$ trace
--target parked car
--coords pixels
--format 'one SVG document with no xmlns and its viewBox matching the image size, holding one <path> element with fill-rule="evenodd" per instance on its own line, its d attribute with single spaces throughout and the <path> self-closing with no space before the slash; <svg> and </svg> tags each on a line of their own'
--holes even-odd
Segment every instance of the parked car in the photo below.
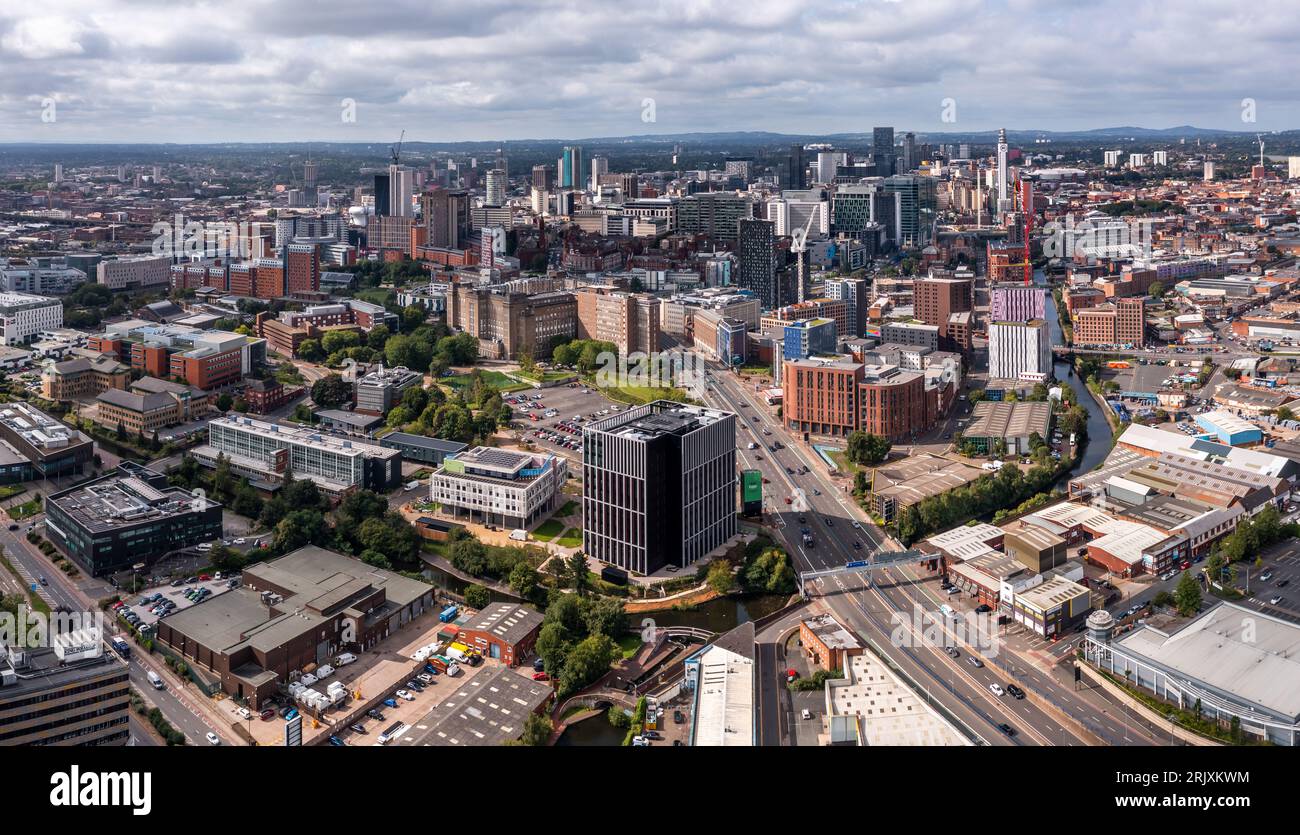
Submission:
<svg viewBox="0 0 1300 835">
<path fill-rule="evenodd" d="M 398 706 L 397 701 L 391 697 L 386 699 L 382 703 L 386 706 L 393 708 L 397 708 Z"/>
<path fill-rule="evenodd" d="M 337 747 L 342 747 L 346 745 L 346 743 L 336 735 L 331 735 L 328 740 L 330 745 Z"/>
<path fill-rule="evenodd" d="M 249 709 L 244 707 L 239 707 L 236 712 L 239 717 L 245 720 L 249 720 L 252 718 L 252 714 Z"/>
<path fill-rule="evenodd" d="M 209 731 L 206 735 L 206 738 L 209 744 L 215 746 L 220 744 L 220 740 L 214 732 Z"/>
<path fill-rule="evenodd" d="M 537 672 L 533 674 L 532 679 L 535 681 L 545 681 L 549 680 L 548 674 L 544 672 Z"/>
<path fill-rule="evenodd" d="M 398 698 L 408 701 L 412 701 L 415 699 L 415 695 L 409 691 L 404 689 L 398 689 L 395 694 Z"/>
<path fill-rule="evenodd" d="M 366 711 L 366 715 L 378 721 L 382 721 L 384 718 L 384 714 L 376 708 L 372 708 Z"/>
<path fill-rule="evenodd" d="M 276 716 L 276 711 L 270 708 L 263 709 L 260 714 L 260 719 L 263 721 L 268 721 L 272 719 Z"/>
<path fill-rule="evenodd" d="M 350 730 L 354 731 L 355 733 L 362 734 L 366 734 L 367 732 L 366 728 L 362 725 L 358 723 L 354 723 L 349 726 Z"/>
</svg>

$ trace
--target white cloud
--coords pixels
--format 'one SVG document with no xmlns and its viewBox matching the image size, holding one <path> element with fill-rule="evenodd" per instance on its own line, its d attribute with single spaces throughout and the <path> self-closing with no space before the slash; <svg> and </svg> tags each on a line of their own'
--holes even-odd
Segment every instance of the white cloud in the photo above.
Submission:
<svg viewBox="0 0 1300 835">
<path fill-rule="evenodd" d="M 48 0 L 25 9 L 0 11 L 0 142 L 52 137 L 65 141 L 169 141 L 382 139 L 405 127 L 408 136 L 429 140 L 641 134 L 640 101 L 656 98 L 658 131 L 765 130 L 812 133 L 865 130 L 878 123 L 919 131 L 1015 128 L 1071 129 L 1126 124 L 1236 128 L 1241 98 L 1258 100 L 1260 129 L 1299 127 L 1294 44 L 1300 25 L 1289 2 L 1104 0 L 1084 5 L 1058 0 L 928 0 L 922 3 L 876 0 L 664 0 L 636 4 L 611 0 L 481 0 L 459 4 L 410 0 Z M 51 95 L 63 101 L 57 125 L 43 125 L 31 103 Z M 358 101 L 358 123 L 342 125 L 337 104 L 344 97 Z M 961 122 L 940 122 L 940 100 L 956 98 Z"/>
</svg>

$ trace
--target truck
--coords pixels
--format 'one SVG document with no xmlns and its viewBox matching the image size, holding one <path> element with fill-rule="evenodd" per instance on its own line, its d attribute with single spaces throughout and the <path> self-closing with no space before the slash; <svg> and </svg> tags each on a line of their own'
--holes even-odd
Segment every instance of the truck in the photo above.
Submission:
<svg viewBox="0 0 1300 835">
<path fill-rule="evenodd" d="M 122 659 L 129 660 L 131 655 L 129 646 L 125 640 L 119 637 L 114 637 L 111 642 L 112 647 Z"/>
<path fill-rule="evenodd" d="M 441 612 L 439 616 L 439 622 L 448 623 L 454 620 L 457 616 L 459 612 L 458 606 L 454 605 L 450 605 Z"/>
</svg>

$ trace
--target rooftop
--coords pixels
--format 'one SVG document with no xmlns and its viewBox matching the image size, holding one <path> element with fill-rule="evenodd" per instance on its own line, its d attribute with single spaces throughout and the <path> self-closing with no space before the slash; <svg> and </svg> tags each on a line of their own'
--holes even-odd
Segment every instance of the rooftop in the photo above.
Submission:
<svg viewBox="0 0 1300 835">
<path fill-rule="evenodd" d="M 1170 634 L 1147 624 L 1116 640 L 1115 645 L 1127 653 L 1144 658 L 1214 690 L 1234 696 L 1294 721 L 1300 720 L 1300 626 L 1262 612 L 1224 601 Z"/>
<path fill-rule="evenodd" d="M 498 746 L 521 737 L 528 716 L 545 704 L 552 695 L 552 690 L 547 684 L 534 681 L 508 668 L 493 666 L 480 671 L 421 718 L 413 723 L 413 731 L 402 736 L 392 744 L 407 746 Z"/>
<path fill-rule="evenodd" d="M 173 487 L 157 488 L 135 476 L 110 475 L 50 496 L 48 500 L 88 530 L 92 535 L 148 520 L 161 519 L 193 512 L 200 512 L 220 505 L 208 499 L 195 496 L 183 489 Z"/>
<path fill-rule="evenodd" d="M 487 633 L 507 644 L 516 644 L 540 626 L 544 618 L 539 612 L 526 606 L 507 602 L 490 605 L 468 622 L 461 624 L 461 628 Z"/>
</svg>

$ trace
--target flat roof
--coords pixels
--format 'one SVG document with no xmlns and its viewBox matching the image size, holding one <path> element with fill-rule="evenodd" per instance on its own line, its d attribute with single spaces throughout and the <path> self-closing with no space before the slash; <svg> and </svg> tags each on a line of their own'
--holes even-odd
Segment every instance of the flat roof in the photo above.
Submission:
<svg viewBox="0 0 1300 835">
<path fill-rule="evenodd" d="M 1046 611 L 1052 609 L 1080 596 L 1086 596 L 1090 594 L 1087 587 L 1058 575 L 1034 587 L 1015 593 L 1016 603 L 1028 606 L 1038 611 Z"/>
<path fill-rule="evenodd" d="M 1145 659 L 1201 684 L 1295 721 L 1300 721 L 1300 626 L 1260 611 L 1229 602 L 1222 602 L 1175 631 L 1167 633 L 1146 624 L 1113 642 L 1127 654 Z"/>
<path fill-rule="evenodd" d="M 826 700 L 830 707 L 827 719 L 830 744 L 855 744 L 869 746 L 957 746 L 972 744 L 901 680 L 897 675 L 869 651 L 852 657 L 847 666 L 844 679 L 826 681 Z"/>
<path fill-rule="evenodd" d="M 467 444 L 460 442 L 402 432 L 394 432 L 383 436 L 380 440 L 381 444 L 389 442 L 406 446 L 430 449 L 447 453 L 458 453 L 468 448 Z M 375 418 L 375 420 L 382 420 L 382 418 Z"/>
<path fill-rule="evenodd" d="M 830 613 L 825 613 L 803 620 L 804 625 L 829 649 L 851 650 L 863 648 L 863 644 L 859 641 L 858 637 L 844 626 Z"/>
<path fill-rule="evenodd" d="M 412 725 L 410 731 L 390 744 L 409 746 L 499 746 L 521 737 L 527 717 L 538 710 L 553 694 L 549 685 L 532 680 L 504 666 L 492 666 L 481 670 Z"/>
<path fill-rule="evenodd" d="M 50 496 L 49 501 L 93 535 L 144 522 L 178 516 L 220 506 L 216 502 L 195 496 L 185 490 L 175 487 L 156 488 L 136 476 L 110 475 Z"/>
</svg>

